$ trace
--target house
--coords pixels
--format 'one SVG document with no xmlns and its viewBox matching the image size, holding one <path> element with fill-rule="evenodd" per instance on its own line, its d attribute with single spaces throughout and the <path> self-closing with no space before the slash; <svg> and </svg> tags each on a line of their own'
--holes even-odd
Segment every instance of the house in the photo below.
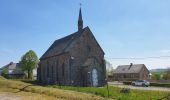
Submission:
<svg viewBox="0 0 170 100">
<path fill-rule="evenodd" d="M 5 69 L 7 69 L 8 73 L 7 75 L 9 78 L 13 78 L 16 77 L 14 78 L 19 77 L 23 77 L 24 76 L 24 72 L 22 71 L 19 63 L 10 62 L 10 63 L 4 66 L 0 69 L 1 74 L 3 73 L 1 72 Z"/>
<path fill-rule="evenodd" d="M 89 27 L 87 27 L 83 28 L 83 22 L 82 18 L 81 7 L 79 11 L 78 27 L 78 31 L 72 34 L 57 40 L 56 40 L 42 56 L 40 60 L 39 66 L 37 72 L 37 78 L 40 83 L 47 84 L 70 85 L 68 86 L 102 86 L 106 84 L 106 70 L 104 58 L 104 52 L 96 40 L 94 36 Z"/>
<path fill-rule="evenodd" d="M 132 63 L 129 65 L 122 65 L 118 66 L 114 72 L 113 77 L 114 80 L 122 81 L 129 80 L 135 80 L 142 79 L 146 80 L 149 79 L 149 75 L 150 73 L 146 66 L 143 64 L 132 64 Z"/>
<path fill-rule="evenodd" d="M 19 63 L 10 62 L 10 63 L 6 65 L 1 68 L 0 69 L 0 75 L 2 75 L 2 71 L 5 69 L 7 69 L 8 73 L 7 76 L 10 78 L 22 78 L 26 75 L 25 74 L 21 67 L 21 64 Z M 34 79 L 36 79 L 37 71 L 37 69 L 34 69 L 33 71 L 33 75 Z"/>
</svg>

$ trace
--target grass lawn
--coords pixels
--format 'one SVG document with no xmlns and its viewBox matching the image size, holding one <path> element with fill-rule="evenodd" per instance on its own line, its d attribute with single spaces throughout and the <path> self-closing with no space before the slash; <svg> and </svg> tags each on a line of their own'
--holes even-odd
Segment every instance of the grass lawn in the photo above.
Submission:
<svg viewBox="0 0 170 100">
<path fill-rule="evenodd" d="M 63 86 L 53 85 L 50 85 L 46 86 L 31 86 L 27 87 L 24 91 L 45 95 L 50 97 L 54 97 L 62 99 L 73 100 L 71 99 L 86 100 L 104 100 L 108 99 L 108 94 L 107 87 L 81 87 Z M 170 92 L 150 91 L 140 90 L 130 90 L 130 93 L 120 93 L 121 88 L 113 87 L 114 86 L 109 86 L 109 97 L 110 99 L 121 100 L 157 100 L 161 98 L 170 94 Z M 10 88 L 15 89 L 20 89 L 24 87 L 24 86 L 36 84 L 36 82 L 34 81 L 15 80 L 15 81 L 10 80 L 6 80 L 6 82 L 0 80 L 0 88 L 1 90 L 1 86 Z M 1 84 L 4 83 L 6 84 Z M 21 82 L 22 81 L 24 82 Z M 103 97 L 105 98 L 102 98 Z"/>
<path fill-rule="evenodd" d="M 5 93 L 3 92 L 11 93 L 11 95 L 14 95 L 26 98 L 23 100 L 105 100 L 107 99 L 100 96 L 97 96 L 93 94 L 84 93 L 78 92 L 67 90 L 60 89 L 54 88 L 52 88 L 40 86 L 33 84 L 23 82 L 19 81 L 3 79 L 4 78 L 0 77 L 0 93 Z M 34 99 L 32 98 L 35 97 Z"/>
<path fill-rule="evenodd" d="M 0 88 L 0 100 L 3 100 L 2 97 L 7 97 L 12 99 L 6 99 L 4 100 L 9 100 L 13 99 L 11 100 L 55 100 L 55 98 L 54 97 L 46 96 L 48 95 L 39 94 L 30 92 L 26 92 L 22 91 L 17 93 L 15 92 L 19 90 L 14 89 L 4 88 Z"/>
<path fill-rule="evenodd" d="M 169 93 L 170 95 L 170 92 L 166 92 L 154 91 L 136 90 L 130 90 L 130 93 L 120 93 L 121 88 L 113 87 L 114 86 L 109 86 L 109 98 L 112 98 L 118 100 L 118 99 L 121 100 L 157 100 L 163 97 L 168 95 Z M 99 88 L 93 87 L 78 87 L 64 86 L 50 85 L 46 87 L 56 88 L 68 90 L 72 90 L 81 92 L 90 93 L 97 95 L 103 96 L 104 97 L 108 97 L 108 93 L 106 85 L 105 87 L 97 87 Z"/>
</svg>

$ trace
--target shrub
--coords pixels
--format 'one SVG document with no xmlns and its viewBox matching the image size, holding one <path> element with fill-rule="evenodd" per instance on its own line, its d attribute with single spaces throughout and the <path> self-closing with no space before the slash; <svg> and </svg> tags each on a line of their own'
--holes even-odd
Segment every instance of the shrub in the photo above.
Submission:
<svg viewBox="0 0 170 100">
<path fill-rule="evenodd" d="M 123 81 L 123 84 L 127 85 L 131 85 L 132 82 L 130 81 Z"/>
<path fill-rule="evenodd" d="M 8 78 L 8 72 L 9 72 L 7 68 L 4 68 L 2 71 L 2 76 L 6 78 Z"/>
<path fill-rule="evenodd" d="M 160 83 L 156 82 L 152 82 L 151 81 L 150 86 L 161 87 L 170 87 L 170 83 Z M 123 84 L 127 85 L 131 85 L 131 81 L 124 81 Z"/>
<path fill-rule="evenodd" d="M 150 86 L 163 87 L 170 87 L 170 83 L 159 83 L 153 82 L 149 84 L 151 85 Z"/>
</svg>

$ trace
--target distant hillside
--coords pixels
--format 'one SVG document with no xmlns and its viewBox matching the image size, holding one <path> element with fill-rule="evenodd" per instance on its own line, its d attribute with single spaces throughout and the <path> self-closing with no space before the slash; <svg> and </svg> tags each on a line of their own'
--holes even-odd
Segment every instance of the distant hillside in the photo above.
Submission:
<svg viewBox="0 0 170 100">
<path fill-rule="evenodd" d="M 166 72 L 167 70 L 168 69 L 163 69 L 159 68 L 161 69 L 151 69 L 150 72 Z"/>
</svg>

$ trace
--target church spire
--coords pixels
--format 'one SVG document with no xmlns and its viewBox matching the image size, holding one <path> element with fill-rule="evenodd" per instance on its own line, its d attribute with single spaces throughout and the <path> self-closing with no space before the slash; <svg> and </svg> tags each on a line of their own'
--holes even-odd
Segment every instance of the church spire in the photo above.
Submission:
<svg viewBox="0 0 170 100">
<path fill-rule="evenodd" d="M 78 31 L 79 31 L 83 29 L 83 22 L 81 10 L 81 3 L 80 6 L 79 14 L 78 25 Z"/>
</svg>

